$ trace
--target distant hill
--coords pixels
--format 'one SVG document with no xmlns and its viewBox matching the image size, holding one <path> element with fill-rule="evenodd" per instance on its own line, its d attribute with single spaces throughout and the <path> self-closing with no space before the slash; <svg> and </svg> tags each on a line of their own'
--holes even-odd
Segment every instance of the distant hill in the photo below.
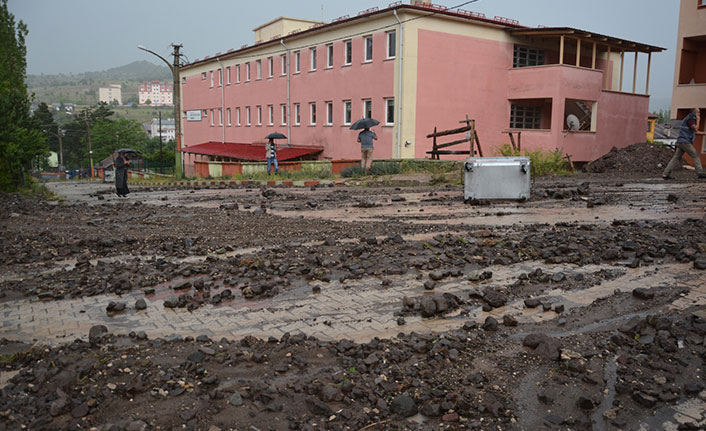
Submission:
<svg viewBox="0 0 706 431">
<path fill-rule="evenodd" d="M 27 82 L 30 92 L 34 92 L 36 101 L 50 103 L 54 102 L 71 103 L 82 105 L 88 105 L 96 103 L 98 99 L 98 88 L 108 84 L 120 84 L 122 88 L 122 95 L 123 103 L 137 102 L 137 88 L 142 82 L 155 80 L 172 82 L 172 75 L 169 67 L 157 65 L 148 61 L 142 60 L 118 67 L 96 72 L 86 72 L 78 74 L 34 75 L 27 75 Z"/>
</svg>

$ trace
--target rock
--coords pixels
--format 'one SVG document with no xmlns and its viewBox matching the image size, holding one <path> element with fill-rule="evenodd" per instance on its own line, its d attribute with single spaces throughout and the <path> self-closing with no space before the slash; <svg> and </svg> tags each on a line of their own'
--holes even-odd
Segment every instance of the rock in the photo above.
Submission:
<svg viewBox="0 0 706 431">
<path fill-rule="evenodd" d="M 633 399 L 638 403 L 644 407 L 650 408 L 655 406 L 657 399 L 640 391 L 638 391 L 633 393 Z"/>
<path fill-rule="evenodd" d="M 178 300 L 174 298 L 170 299 L 168 299 L 164 301 L 163 306 L 166 308 L 176 308 L 178 304 Z"/>
<path fill-rule="evenodd" d="M 328 418 L 333 412 L 330 406 L 317 398 L 311 397 L 306 399 L 306 403 L 307 407 L 311 413 L 317 416 L 323 416 Z"/>
<path fill-rule="evenodd" d="M 187 422 L 192 419 L 196 416 L 196 410 L 192 409 L 188 409 L 179 413 L 180 418 L 185 422 Z"/>
<path fill-rule="evenodd" d="M 504 315 L 503 318 L 503 325 L 506 326 L 510 327 L 514 327 L 518 326 L 518 322 L 517 319 L 512 316 L 508 315 Z"/>
<path fill-rule="evenodd" d="M 589 398 L 581 395 L 577 401 L 577 405 L 580 409 L 585 410 L 593 410 L 596 406 L 593 400 Z"/>
<path fill-rule="evenodd" d="M 565 310 L 565 305 L 563 304 L 555 304 L 554 307 L 554 311 L 558 314 L 560 314 L 564 312 Z"/>
<path fill-rule="evenodd" d="M 438 281 L 444 278 L 444 273 L 440 271 L 434 271 L 429 274 L 429 277 L 431 280 Z"/>
<path fill-rule="evenodd" d="M 343 399 L 343 392 L 337 387 L 329 384 L 324 386 L 321 390 L 319 396 L 320 399 L 325 402 L 340 401 Z"/>
<path fill-rule="evenodd" d="M 449 413 L 445 414 L 442 417 L 442 421 L 445 422 L 459 422 L 459 417 L 458 413 L 454 412 Z"/>
<path fill-rule="evenodd" d="M 50 406 L 50 416 L 57 416 L 63 413 L 68 405 L 69 401 L 68 397 L 62 392 L 63 396 L 61 396 L 52 402 Z"/>
<path fill-rule="evenodd" d="M 554 282 L 560 282 L 564 280 L 565 280 L 566 277 L 564 273 L 560 272 L 558 272 L 553 275 L 551 279 L 553 283 Z"/>
<path fill-rule="evenodd" d="M 103 335 L 108 333 L 108 328 L 104 325 L 95 325 L 90 328 L 89 333 L 89 341 L 92 345 L 96 343 L 101 339 Z"/>
<path fill-rule="evenodd" d="M 86 403 L 82 403 L 71 410 L 71 416 L 75 418 L 79 418 L 83 417 L 87 415 L 89 411 L 89 407 Z"/>
<path fill-rule="evenodd" d="M 655 294 L 651 290 L 644 288 L 635 288 L 632 292 L 633 296 L 639 299 L 646 300 L 650 300 L 654 298 Z"/>
<path fill-rule="evenodd" d="M 406 320 L 402 317 L 399 317 L 397 320 L 397 324 L 400 326 L 404 325 L 406 324 Z"/>
<path fill-rule="evenodd" d="M 431 298 L 423 298 L 420 304 L 421 313 L 423 317 L 433 317 L 436 313 L 437 310 L 435 301 Z"/>
<path fill-rule="evenodd" d="M 527 308 L 535 308 L 539 306 L 541 302 L 539 299 L 535 298 L 529 298 L 524 300 L 524 303 Z"/>
<path fill-rule="evenodd" d="M 215 354 L 215 350 L 211 348 L 204 346 L 200 346 L 197 350 L 205 355 L 212 356 L 216 355 Z"/>
<path fill-rule="evenodd" d="M 195 363 L 199 363 L 203 361 L 205 357 L 204 353 L 197 351 L 192 353 L 187 356 L 187 360 Z"/>
<path fill-rule="evenodd" d="M 432 280 L 426 280 L 424 283 L 424 289 L 427 290 L 432 290 L 435 288 L 436 284 L 436 282 Z"/>
<path fill-rule="evenodd" d="M 148 428 L 148 424 L 141 420 L 137 420 L 129 423 L 125 429 L 125 431 L 146 431 Z"/>
<path fill-rule="evenodd" d="M 674 202 L 674 203 L 678 201 L 679 199 L 679 198 L 676 194 L 670 193 L 669 195 L 668 193 L 667 200 L 670 202 Z"/>
<path fill-rule="evenodd" d="M 507 303 L 507 297 L 504 295 L 496 291 L 491 290 L 487 291 L 483 297 L 483 300 L 491 306 L 491 307 L 496 308 L 501 307 Z"/>
<path fill-rule="evenodd" d="M 535 353 L 546 357 L 551 360 L 558 360 L 560 357 L 560 349 L 561 347 L 559 341 L 544 334 L 537 333 L 533 333 L 526 336 L 523 341 L 523 345 L 534 349 Z"/>
<path fill-rule="evenodd" d="M 236 391 L 229 399 L 228 401 L 231 405 L 235 406 L 239 406 L 243 405 L 244 402 L 242 397 L 240 393 Z"/>
<path fill-rule="evenodd" d="M 135 304 L 135 309 L 138 310 L 143 310 L 147 308 L 147 305 L 145 300 L 143 299 L 138 299 Z"/>
<path fill-rule="evenodd" d="M 704 386 L 698 383 L 692 382 L 684 384 L 684 392 L 688 395 L 692 396 L 694 395 L 698 395 L 704 388 Z"/>
<path fill-rule="evenodd" d="M 405 418 L 415 415 L 418 411 L 417 407 L 413 398 L 408 395 L 404 394 L 396 397 L 392 402 L 390 408 L 391 412 Z"/>
<path fill-rule="evenodd" d="M 702 270 L 706 270 L 706 258 L 701 258 L 694 260 L 694 261 L 693 265 L 695 269 Z"/>
<path fill-rule="evenodd" d="M 110 301 L 106 308 L 107 313 L 116 313 L 124 311 L 126 308 L 126 304 L 123 302 L 118 302 Z"/>
<path fill-rule="evenodd" d="M 498 328 L 498 321 L 494 318 L 490 316 L 488 316 L 482 326 L 482 330 L 483 329 L 487 331 L 496 331 Z"/>
</svg>

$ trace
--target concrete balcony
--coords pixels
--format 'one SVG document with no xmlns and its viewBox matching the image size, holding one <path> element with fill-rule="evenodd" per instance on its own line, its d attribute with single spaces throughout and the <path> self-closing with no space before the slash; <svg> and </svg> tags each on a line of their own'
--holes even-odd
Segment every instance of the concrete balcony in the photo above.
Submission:
<svg viewBox="0 0 706 431">
<path fill-rule="evenodd" d="M 509 69 L 508 78 L 508 99 L 532 99 L 551 98 L 557 100 L 562 100 L 566 98 L 584 100 L 599 100 L 603 87 L 603 71 L 573 66 L 558 65 L 549 65 Z"/>
<path fill-rule="evenodd" d="M 672 104 L 674 109 L 702 108 L 706 107 L 706 83 L 699 83 L 697 84 L 681 84 L 676 86 L 674 90 Z"/>
</svg>

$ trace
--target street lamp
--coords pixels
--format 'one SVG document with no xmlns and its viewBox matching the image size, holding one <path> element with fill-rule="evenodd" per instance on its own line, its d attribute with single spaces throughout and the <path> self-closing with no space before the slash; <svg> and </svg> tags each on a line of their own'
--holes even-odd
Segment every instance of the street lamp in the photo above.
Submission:
<svg viewBox="0 0 706 431">
<path fill-rule="evenodd" d="M 154 55 L 163 61 L 169 67 L 173 77 L 173 93 L 175 129 L 176 139 L 175 168 L 175 178 L 182 178 L 182 165 L 181 142 L 180 90 L 179 73 L 179 63 L 180 55 L 179 51 L 182 46 L 181 44 L 171 44 L 174 50 L 173 55 L 173 63 L 169 63 L 165 58 L 153 51 L 139 44 L 137 48 Z"/>
</svg>

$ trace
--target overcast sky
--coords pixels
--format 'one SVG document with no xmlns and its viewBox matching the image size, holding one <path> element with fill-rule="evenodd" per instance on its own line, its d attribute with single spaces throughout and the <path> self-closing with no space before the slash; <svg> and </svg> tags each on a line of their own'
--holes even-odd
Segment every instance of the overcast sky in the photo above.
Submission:
<svg viewBox="0 0 706 431">
<path fill-rule="evenodd" d="M 286 16 L 329 21 L 343 15 L 353 16 L 370 7 L 388 7 L 389 1 L 359 0 L 355 2 L 339 0 L 262 0 L 258 1 L 212 0 L 207 2 L 176 0 L 9 0 L 9 8 L 17 20 L 23 20 L 29 27 L 27 61 L 29 74 L 63 74 L 105 70 L 141 59 L 159 63 L 156 58 L 137 49 L 136 45 L 143 45 L 168 58 L 171 42 L 184 44 L 183 52 L 191 60 L 253 43 L 253 28 L 279 16 Z M 679 0 L 479 0 L 463 6 L 464 9 L 520 20 L 521 24 L 532 27 L 540 25 L 572 27 L 666 48 L 666 52 L 653 54 L 650 88 L 652 110 L 669 108 L 673 80 L 679 5 Z M 641 54 L 638 65 L 638 91 L 643 91 L 647 57 Z M 626 63 L 626 81 L 631 88 L 633 56 L 629 54 Z M 461 5 L 466 0 L 446 1 L 438 0 L 434 2 L 449 7 Z"/>
</svg>

